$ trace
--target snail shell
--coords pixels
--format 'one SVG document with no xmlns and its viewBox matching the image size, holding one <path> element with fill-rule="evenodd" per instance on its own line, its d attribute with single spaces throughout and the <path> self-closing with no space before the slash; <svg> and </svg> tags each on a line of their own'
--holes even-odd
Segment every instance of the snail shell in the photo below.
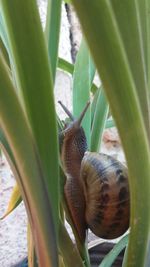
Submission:
<svg viewBox="0 0 150 267">
<path fill-rule="evenodd" d="M 82 181 L 85 199 L 85 219 L 89 227 L 94 234 L 102 238 L 109 239 L 113 239 L 118 237 L 124 233 L 128 229 L 129 225 L 129 215 L 130 211 L 129 206 L 129 197 L 128 176 L 127 169 L 124 165 L 114 158 L 108 155 L 89 152 L 86 152 L 81 164 L 81 168 L 80 177 L 81 181 Z"/>
<path fill-rule="evenodd" d="M 87 227 L 90 228 L 93 233 L 101 238 L 110 239 L 116 238 L 123 234 L 129 228 L 129 218 L 130 208 L 129 197 L 128 174 L 127 169 L 124 165 L 114 158 L 108 155 L 91 152 L 87 152 L 87 144 L 85 134 L 83 129 L 80 125 L 89 103 L 88 102 L 79 119 L 76 121 L 70 113 L 62 103 L 60 103 L 63 108 L 69 116 L 72 121 L 63 131 L 63 138 L 61 150 L 61 158 L 63 166 L 67 179 L 64 190 L 67 204 L 73 221 L 79 236 L 81 243 L 85 241 Z"/>
</svg>

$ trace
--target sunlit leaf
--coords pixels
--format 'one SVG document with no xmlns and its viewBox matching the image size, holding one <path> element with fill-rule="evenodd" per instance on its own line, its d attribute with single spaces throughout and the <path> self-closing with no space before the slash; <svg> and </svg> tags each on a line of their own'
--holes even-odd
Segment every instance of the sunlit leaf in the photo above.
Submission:
<svg viewBox="0 0 150 267">
<path fill-rule="evenodd" d="M 22 200 L 22 197 L 21 197 L 19 188 L 17 184 L 16 184 L 13 189 L 11 196 L 9 200 L 9 203 L 7 209 L 5 213 L 0 219 L 4 219 L 6 217 L 20 204 Z"/>
</svg>

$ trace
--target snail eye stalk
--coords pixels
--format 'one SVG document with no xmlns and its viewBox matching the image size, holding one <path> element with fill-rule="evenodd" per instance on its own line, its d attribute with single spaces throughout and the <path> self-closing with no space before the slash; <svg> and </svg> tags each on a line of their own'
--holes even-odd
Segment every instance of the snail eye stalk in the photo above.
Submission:
<svg viewBox="0 0 150 267">
<path fill-rule="evenodd" d="M 83 110 L 80 115 L 80 116 L 77 120 L 78 125 L 80 125 L 83 119 L 88 108 L 90 104 L 90 99 L 86 104 Z"/>
<path fill-rule="evenodd" d="M 72 121 L 74 121 L 75 120 L 72 114 L 71 113 L 64 104 L 60 101 L 57 102 L 61 105 L 61 106 L 65 112 L 71 120 Z"/>
<path fill-rule="evenodd" d="M 85 114 L 90 104 L 90 101 L 87 102 L 86 105 L 81 113 L 80 117 L 76 120 L 75 119 L 71 113 L 64 104 L 60 101 L 57 102 L 61 105 L 61 106 L 65 112 L 71 120 L 72 121 L 76 121 L 77 124 L 80 125 L 84 116 L 85 116 Z"/>
</svg>

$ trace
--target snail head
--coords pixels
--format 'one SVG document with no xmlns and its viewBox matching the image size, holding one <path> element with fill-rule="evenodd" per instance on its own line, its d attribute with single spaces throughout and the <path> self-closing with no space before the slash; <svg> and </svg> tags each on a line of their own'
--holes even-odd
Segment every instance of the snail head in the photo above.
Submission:
<svg viewBox="0 0 150 267">
<path fill-rule="evenodd" d="M 71 132 L 69 133 L 76 131 L 80 128 L 81 124 L 82 121 L 89 106 L 90 102 L 89 100 L 86 104 L 86 105 L 80 115 L 79 118 L 75 119 L 71 113 L 64 105 L 61 101 L 58 101 L 58 102 L 61 106 L 70 119 L 71 121 L 70 123 L 66 124 L 64 130 L 62 131 L 64 135 L 66 135 L 64 134 Z"/>
</svg>

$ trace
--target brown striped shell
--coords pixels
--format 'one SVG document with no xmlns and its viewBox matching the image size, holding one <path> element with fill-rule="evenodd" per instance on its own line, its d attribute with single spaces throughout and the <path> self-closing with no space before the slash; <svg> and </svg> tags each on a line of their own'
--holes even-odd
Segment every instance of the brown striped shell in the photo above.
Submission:
<svg viewBox="0 0 150 267">
<path fill-rule="evenodd" d="M 124 165 L 114 158 L 108 155 L 89 152 L 86 152 L 81 164 L 80 180 L 82 181 L 85 199 L 86 204 L 85 213 L 85 219 L 89 227 L 94 234 L 102 238 L 109 239 L 117 238 L 121 235 L 128 229 L 129 225 L 129 215 L 130 211 L 128 177 L 127 169 Z"/>
<path fill-rule="evenodd" d="M 127 168 L 121 163 L 112 157 L 104 154 L 100 154 L 92 152 L 87 152 L 87 146 L 85 134 L 83 129 L 80 125 L 83 117 L 88 107 L 89 103 L 87 104 L 78 120 L 74 119 L 72 115 L 60 101 L 61 105 L 72 121 L 64 130 L 62 133 L 63 135 L 61 149 L 61 158 L 63 166 L 67 179 L 64 190 L 66 200 L 70 214 L 81 242 L 84 242 L 86 235 L 86 229 L 89 227 L 94 234 L 102 238 L 109 239 L 117 238 L 127 230 L 129 226 L 129 213 L 130 211 L 128 177 Z"/>
</svg>

